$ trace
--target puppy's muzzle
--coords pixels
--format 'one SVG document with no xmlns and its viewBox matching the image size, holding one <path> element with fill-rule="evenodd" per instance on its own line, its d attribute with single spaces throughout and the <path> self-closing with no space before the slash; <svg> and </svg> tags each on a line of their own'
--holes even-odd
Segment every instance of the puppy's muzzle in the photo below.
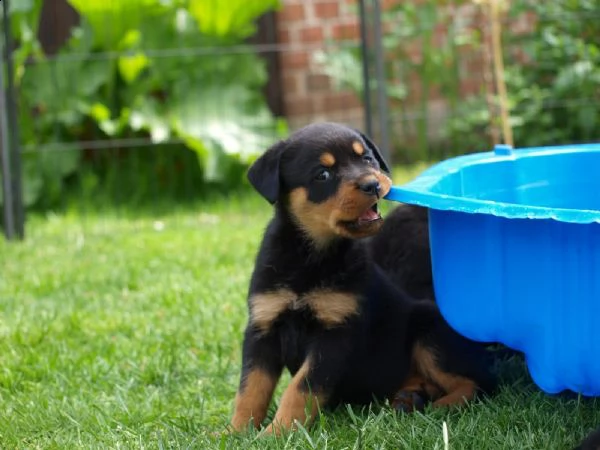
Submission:
<svg viewBox="0 0 600 450">
<path fill-rule="evenodd" d="M 375 196 L 378 198 L 380 197 L 381 189 L 380 182 L 376 179 L 368 179 L 368 180 L 358 183 L 358 188 L 363 192 L 368 195 Z"/>
</svg>

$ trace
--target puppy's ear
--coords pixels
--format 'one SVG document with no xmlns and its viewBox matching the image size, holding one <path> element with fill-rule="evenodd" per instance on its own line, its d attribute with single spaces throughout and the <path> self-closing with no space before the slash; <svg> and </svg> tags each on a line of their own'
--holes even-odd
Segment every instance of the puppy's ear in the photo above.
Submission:
<svg viewBox="0 0 600 450">
<path fill-rule="evenodd" d="M 390 170 L 387 163 L 384 159 L 379 149 L 371 140 L 371 139 L 361 132 L 357 130 L 369 149 L 372 151 L 382 170 L 390 174 Z"/>
<path fill-rule="evenodd" d="M 286 141 L 279 141 L 263 153 L 250 167 L 247 174 L 248 179 L 254 188 L 267 200 L 273 205 L 279 197 L 280 184 L 279 169 L 281 155 L 286 146 Z"/>
</svg>

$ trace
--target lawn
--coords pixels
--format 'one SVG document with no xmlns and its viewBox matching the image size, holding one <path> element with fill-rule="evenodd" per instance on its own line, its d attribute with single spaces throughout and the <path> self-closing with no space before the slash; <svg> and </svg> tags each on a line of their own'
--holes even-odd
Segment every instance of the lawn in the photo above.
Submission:
<svg viewBox="0 0 600 450">
<path fill-rule="evenodd" d="M 13 245 L 0 241 L 0 448 L 211 448 L 426 449 L 444 448 L 442 426 L 447 423 L 450 449 L 568 449 L 600 421 L 600 401 L 569 396 L 551 397 L 540 392 L 531 382 L 521 361 L 515 358 L 500 365 L 503 383 L 498 396 L 478 401 L 461 410 L 429 410 L 411 415 L 396 414 L 379 405 L 368 409 L 344 409 L 321 416 L 313 428 L 279 438 L 257 437 L 255 433 L 215 438 L 213 432 L 222 430 L 229 419 L 239 374 L 241 336 L 246 317 L 245 294 L 256 248 L 271 211 L 266 203 L 250 193 L 173 208 L 169 214 L 158 216 L 141 211 L 105 211 L 101 214 L 88 210 L 84 216 L 71 212 L 29 217 L 27 240 Z"/>
</svg>

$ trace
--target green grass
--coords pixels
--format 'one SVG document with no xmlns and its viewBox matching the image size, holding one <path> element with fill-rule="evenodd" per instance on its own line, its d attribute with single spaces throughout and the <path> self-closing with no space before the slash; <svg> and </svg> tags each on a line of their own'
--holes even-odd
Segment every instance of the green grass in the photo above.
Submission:
<svg viewBox="0 0 600 450">
<path fill-rule="evenodd" d="M 238 195 L 228 200 L 208 200 L 193 207 L 175 208 L 170 214 L 155 218 L 146 213 L 105 212 L 101 215 L 88 211 L 85 218 L 71 212 L 29 218 L 27 238 L 23 243 L 0 243 L 0 448 L 211 448 L 426 449 L 443 448 L 442 423 L 447 422 L 451 449 L 568 449 L 600 421 L 600 401 L 547 396 L 533 386 L 520 360 L 509 360 L 500 367 L 504 382 L 500 393 L 492 399 L 478 401 L 461 410 L 427 410 L 424 414 L 396 415 L 384 407 L 345 409 L 323 415 L 312 429 L 280 438 L 260 438 L 254 433 L 216 438 L 211 433 L 222 430 L 228 421 L 239 376 L 241 334 L 246 318 L 245 294 L 256 248 L 271 211 L 268 205 L 254 195 Z"/>
</svg>

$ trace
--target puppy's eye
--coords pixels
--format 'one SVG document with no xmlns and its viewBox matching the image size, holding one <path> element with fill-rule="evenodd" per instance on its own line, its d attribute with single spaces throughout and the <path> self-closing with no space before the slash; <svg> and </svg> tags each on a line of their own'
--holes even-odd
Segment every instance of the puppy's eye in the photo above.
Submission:
<svg viewBox="0 0 600 450">
<path fill-rule="evenodd" d="M 321 169 L 317 174 L 315 177 L 315 180 L 320 181 L 326 181 L 331 178 L 331 173 L 329 170 L 325 169 Z"/>
<path fill-rule="evenodd" d="M 373 164 L 374 162 L 374 158 L 368 155 L 364 155 L 366 156 L 363 156 L 363 161 L 367 163 L 368 164 Z"/>
</svg>

